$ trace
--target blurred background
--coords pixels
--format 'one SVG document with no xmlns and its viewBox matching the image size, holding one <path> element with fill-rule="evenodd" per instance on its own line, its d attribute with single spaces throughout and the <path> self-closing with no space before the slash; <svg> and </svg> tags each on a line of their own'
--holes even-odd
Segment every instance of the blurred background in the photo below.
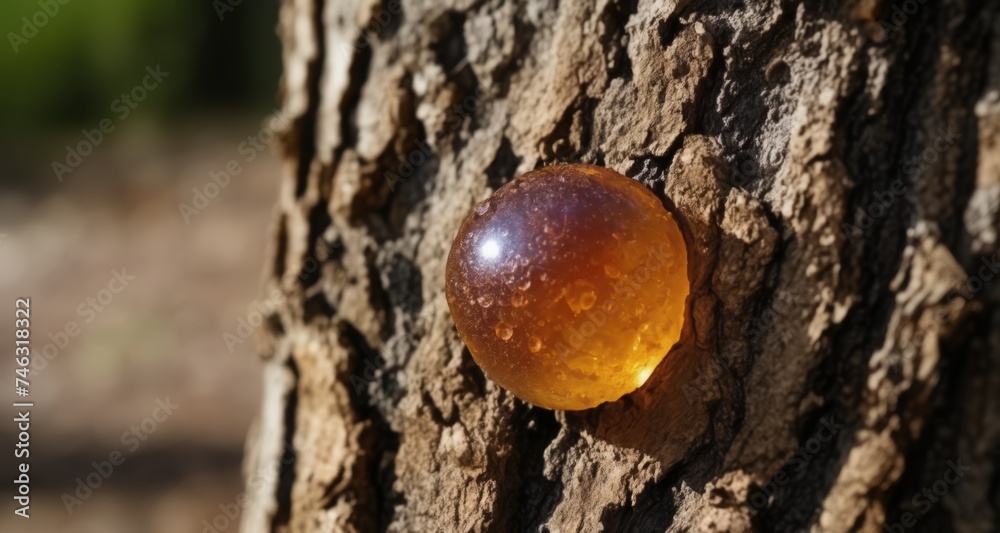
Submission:
<svg viewBox="0 0 1000 533">
<path fill-rule="evenodd" d="M 12 402 L 24 399 L 15 396 L 13 350 L 8 348 L 3 367 L 4 422 L 0 426 L 4 474 L 0 532 L 173 532 L 236 531 L 238 519 L 217 520 L 225 508 L 231 513 L 243 488 L 240 471 L 243 440 L 259 408 L 260 370 L 253 340 L 231 342 L 257 296 L 271 211 L 279 184 L 268 119 L 275 111 L 281 52 L 276 34 L 278 3 L 205 0 L 194 2 L 138 2 L 122 0 L 5 0 L 0 6 L 4 42 L 0 47 L 0 70 L 4 79 L 0 112 L 0 305 L 6 308 L 0 323 L 0 341 L 14 346 L 14 298 L 31 297 L 31 414 L 31 519 L 25 520 L 13 514 L 14 446 L 18 438 Z M 211 180 L 234 162 L 240 170 L 223 188 Z M 122 458 L 108 473 L 109 456 Z"/>
</svg>

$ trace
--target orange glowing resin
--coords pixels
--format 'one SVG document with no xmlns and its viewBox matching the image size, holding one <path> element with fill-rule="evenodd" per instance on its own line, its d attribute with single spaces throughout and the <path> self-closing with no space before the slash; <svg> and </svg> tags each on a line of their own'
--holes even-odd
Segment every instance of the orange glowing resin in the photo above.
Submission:
<svg viewBox="0 0 1000 533">
<path fill-rule="evenodd" d="M 688 288 L 686 246 L 676 222 L 649 189 L 607 168 L 587 165 L 563 165 L 534 170 L 504 186 L 476 207 L 463 223 L 454 242 L 447 263 L 447 300 L 458 332 L 477 362 L 491 379 L 525 401 L 550 409 L 579 410 L 617 399 L 641 386 L 680 337 Z"/>
</svg>

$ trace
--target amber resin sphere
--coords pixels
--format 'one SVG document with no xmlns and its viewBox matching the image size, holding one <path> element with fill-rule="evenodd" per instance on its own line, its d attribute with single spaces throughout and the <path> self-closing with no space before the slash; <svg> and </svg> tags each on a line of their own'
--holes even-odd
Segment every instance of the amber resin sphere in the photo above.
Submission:
<svg viewBox="0 0 1000 533">
<path fill-rule="evenodd" d="M 447 261 L 447 300 L 458 332 L 477 362 L 491 379 L 527 402 L 550 409 L 579 410 L 617 399 L 641 386 L 680 337 L 688 288 L 686 246 L 677 224 L 655 196 L 642 185 L 611 170 L 591 165 L 564 165 L 534 170 L 506 185 L 476 207 L 461 226 Z"/>
</svg>

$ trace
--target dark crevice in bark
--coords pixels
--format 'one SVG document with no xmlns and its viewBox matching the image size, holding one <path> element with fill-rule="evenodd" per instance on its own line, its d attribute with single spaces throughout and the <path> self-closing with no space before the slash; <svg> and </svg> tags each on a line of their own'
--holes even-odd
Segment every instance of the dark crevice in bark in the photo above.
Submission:
<svg viewBox="0 0 1000 533">
<path fill-rule="evenodd" d="M 279 531 L 287 527 L 291 520 L 292 502 L 292 489 L 296 475 L 296 452 L 285 447 L 281 457 L 279 474 L 275 490 L 274 500 L 276 504 L 276 509 L 271 524 L 271 531 Z M 292 375 L 293 381 L 284 399 L 284 407 L 282 437 L 282 443 L 295 442 L 299 384 L 300 375 L 298 366 L 293 357 L 289 356 L 285 362 L 286 367 Z"/>
<path fill-rule="evenodd" d="M 325 208 L 331 193 L 333 176 L 345 151 L 356 144 L 358 133 L 356 114 L 362 91 L 368 80 L 373 53 L 370 45 L 365 46 L 353 46 L 348 73 L 348 84 L 338 107 L 340 119 L 339 128 L 340 142 L 334 149 L 329 167 L 324 169 L 320 179 L 322 204 Z M 325 40 L 321 40 L 318 44 L 325 50 Z M 327 226 L 323 226 L 320 231 L 325 230 Z"/>
<path fill-rule="evenodd" d="M 556 419 L 554 412 L 521 404 L 515 427 L 523 428 L 517 440 L 527 443 L 510 461 L 518 467 L 519 486 L 517 490 L 517 509 L 514 515 L 513 530 L 518 531 L 538 531 L 550 517 L 562 497 L 562 483 L 545 477 L 545 451 L 557 436 L 562 426 Z"/>
<path fill-rule="evenodd" d="M 598 146 L 592 146 L 593 142 L 593 135 L 595 124 L 594 119 L 597 107 L 600 102 L 597 98 L 586 97 L 582 101 L 579 112 L 580 147 L 571 158 L 572 163 L 581 161 L 589 154 L 593 153 L 597 150 Z"/>
<path fill-rule="evenodd" d="M 965 264 L 973 261 L 969 239 L 962 217 L 976 188 L 976 177 L 979 160 L 979 147 L 982 143 L 979 134 L 979 117 L 968 110 L 975 110 L 978 101 L 990 90 L 989 69 L 991 62 L 996 60 L 990 54 L 993 32 L 1000 31 L 1000 21 L 997 17 L 997 5 L 991 4 L 992 10 L 986 9 L 976 17 L 965 17 L 955 34 L 957 42 L 951 43 L 959 52 L 963 62 L 969 64 L 964 73 L 968 77 L 954 96 L 955 110 L 953 120 L 959 122 L 957 129 L 959 146 L 953 147 L 961 150 L 957 158 L 955 173 L 960 176 L 969 176 L 964 180 L 958 180 L 956 184 L 956 198 L 952 205 L 953 212 L 960 214 L 954 218 L 955 227 L 950 231 L 956 238 L 960 252 L 955 256 Z M 944 124 L 947 129 L 952 124 Z M 952 73 L 953 78 L 959 73 Z"/>
<path fill-rule="evenodd" d="M 850 400 L 863 397 L 869 372 L 868 364 L 872 353 L 878 350 L 885 342 L 890 319 L 895 307 L 894 294 L 888 293 L 872 299 L 864 298 L 868 305 L 855 305 L 840 325 L 832 326 L 828 331 L 830 342 L 830 355 L 822 360 L 810 373 L 808 381 L 816 395 L 827 400 L 839 404 L 850 413 L 863 407 Z M 855 415 L 846 415 L 845 420 L 854 424 Z M 882 280 L 884 290 L 889 282 L 887 277 Z"/>
<path fill-rule="evenodd" d="M 424 405 L 427 407 L 433 421 L 439 426 L 443 428 L 452 426 L 461 421 L 457 410 L 452 410 L 447 418 L 438 406 L 429 392 L 425 391 L 420 395 Z"/>
<path fill-rule="evenodd" d="M 626 27 L 632 16 L 637 12 L 638 0 L 625 0 L 620 2 L 611 2 L 606 5 L 604 10 L 601 14 L 601 19 L 607 31 L 601 38 L 601 43 L 607 65 L 608 81 L 618 77 L 626 81 L 632 80 L 633 74 L 631 60 L 628 55 L 628 33 Z"/>
<path fill-rule="evenodd" d="M 380 426 L 376 438 L 372 464 L 374 468 L 373 477 L 377 483 L 376 492 L 376 530 L 381 533 L 388 531 L 393 519 L 396 508 L 406 504 L 405 494 L 395 490 L 396 475 L 395 470 L 395 462 L 400 444 L 399 434 L 390 430 L 384 419 L 380 419 L 385 427 Z"/>
<path fill-rule="evenodd" d="M 401 27 L 405 17 L 404 2 L 397 0 L 383 0 L 373 6 L 374 21 L 380 23 L 375 33 L 366 33 L 369 37 L 373 35 L 383 42 L 387 41 L 393 38 Z M 386 14 L 388 17 L 380 17 L 380 14 Z M 394 12 L 393 7 L 397 8 Z"/>
<path fill-rule="evenodd" d="M 967 512 L 970 508 L 987 512 L 976 513 L 975 520 L 981 528 L 991 527 L 996 528 L 1000 514 L 1000 433 L 997 428 L 1000 423 L 996 418 L 996 379 L 990 379 L 1000 368 L 1000 306 L 1000 279 L 994 277 L 981 302 L 985 307 L 969 335 L 969 342 L 950 353 L 964 354 L 946 383 L 945 399 L 929 423 L 946 422 L 936 433 L 946 437 L 946 458 L 957 462 L 959 458 L 971 469 L 949 493 L 950 502 L 941 507 L 941 511 Z M 973 480 L 969 473 L 977 474 L 990 470 L 993 475 Z M 970 502 L 969 495 L 981 495 L 978 501 Z M 955 416 L 955 412 L 962 412 L 964 416 Z M 966 515 L 966 523 L 971 522 Z"/>
<path fill-rule="evenodd" d="M 351 395 L 352 403 L 361 418 L 368 419 L 372 412 L 372 406 L 373 400 L 369 393 L 372 381 L 373 373 L 384 364 L 380 353 L 368 343 L 363 333 L 347 320 L 339 320 L 336 324 L 339 344 L 348 349 L 349 353 L 347 373 L 351 377 L 358 377 L 365 383 L 357 382 L 347 382 L 353 392 Z"/>
<path fill-rule="evenodd" d="M 676 504 L 672 496 L 673 489 L 680 486 L 687 470 L 684 465 L 678 464 L 669 473 L 659 480 L 647 482 L 642 491 L 632 497 L 633 504 L 605 508 L 601 513 L 601 523 L 606 531 L 617 531 L 641 533 L 657 533 L 665 531 L 671 527 L 676 510 Z"/>
<path fill-rule="evenodd" d="M 349 82 L 339 106 L 340 118 L 340 136 L 341 142 L 334 155 L 332 167 L 336 167 L 343 150 L 356 144 L 357 136 L 357 129 L 356 113 L 362 90 L 367 82 L 370 71 L 373 52 L 371 47 L 353 48 L 348 78 Z"/>
<path fill-rule="evenodd" d="M 406 216 L 414 210 L 419 208 L 433 191 L 433 179 L 440 169 L 440 162 L 436 152 L 430 151 L 423 163 L 415 167 L 414 173 L 404 182 L 400 184 L 385 207 L 377 213 L 381 220 L 386 221 L 387 225 L 387 232 L 372 231 L 372 235 L 376 237 L 380 244 L 388 240 L 394 240 L 403 236 Z M 424 139 L 424 131 L 421 125 L 418 134 L 420 139 Z M 418 151 L 419 147 L 413 150 Z"/>
<path fill-rule="evenodd" d="M 477 397 L 485 397 L 487 381 L 485 374 L 472 357 L 471 353 L 467 347 L 463 346 L 462 353 L 462 364 L 459 371 L 463 382 L 463 388 L 471 392 Z"/>
<path fill-rule="evenodd" d="M 966 373 L 968 365 L 972 364 L 971 341 L 975 329 L 985 330 L 989 326 L 986 315 L 963 320 L 969 330 L 942 339 L 940 346 L 942 357 L 938 367 L 939 377 L 924 430 L 911 445 L 906 455 L 906 468 L 895 486 L 891 497 L 886 501 L 887 523 L 902 522 L 904 513 L 909 513 L 916 518 L 915 531 L 955 531 L 955 522 L 946 504 L 942 501 L 932 501 L 941 497 L 934 493 L 934 484 L 940 482 L 952 464 L 975 467 L 985 466 L 971 464 L 969 456 L 964 456 L 957 446 L 958 438 L 961 433 L 962 416 L 955 416 L 969 408 L 962 403 L 968 377 Z M 954 491 L 968 473 L 964 473 L 955 485 L 948 484 L 948 496 L 954 497 Z"/>
<path fill-rule="evenodd" d="M 886 113 L 891 122 L 891 131 L 904 133 L 894 137 L 889 152 L 890 170 L 888 175 L 903 182 L 906 192 L 904 196 L 910 204 L 916 199 L 915 188 L 920 185 L 921 172 L 913 172 L 908 164 L 915 155 L 919 155 L 924 147 L 920 144 L 926 127 L 927 111 L 934 111 L 931 94 L 935 87 L 934 78 L 939 57 L 941 33 L 935 30 L 936 23 L 929 20 L 931 9 L 920 9 L 917 14 L 922 18 L 912 18 L 907 21 L 907 32 L 893 32 L 887 44 L 901 60 L 893 62 L 894 67 L 887 76 Z M 866 242 L 867 246 L 879 246 L 878 241 Z M 872 186 L 867 183 L 861 183 L 859 189 Z M 905 34 L 905 40 L 898 40 L 900 34 Z"/>
<path fill-rule="evenodd" d="M 387 295 L 389 300 L 387 304 L 390 308 L 399 308 L 405 314 L 411 316 L 417 316 L 423 308 L 424 304 L 422 285 L 423 276 L 421 271 L 412 259 L 401 253 L 392 253 L 386 264 L 380 266 L 382 271 L 387 271 L 388 285 Z"/>
<path fill-rule="evenodd" d="M 672 143 L 665 151 L 663 157 L 651 156 L 646 156 L 633 159 L 629 168 L 625 171 L 625 175 L 642 183 L 656 195 L 670 213 L 678 213 L 675 203 L 666 194 L 665 189 L 667 177 L 676 155 L 683 145 L 685 135 L 682 133 L 676 137 Z M 691 236 L 685 233 L 685 239 Z"/>
<path fill-rule="evenodd" d="M 273 262 L 273 278 L 280 281 L 285 274 L 287 269 L 287 253 L 289 240 L 287 214 L 283 213 L 278 217 L 275 239 Z"/>
<path fill-rule="evenodd" d="M 669 47 L 680 32 L 682 27 L 681 22 L 681 15 L 678 13 L 671 17 L 660 21 L 657 26 L 657 31 L 660 41 L 660 45 L 664 50 Z"/>
<path fill-rule="evenodd" d="M 433 146 L 426 141 L 426 135 L 423 125 L 416 116 L 416 96 L 413 92 L 411 76 L 407 74 L 402 77 L 398 85 L 404 94 L 399 103 L 400 127 L 397 133 L 397 141 L 389 144 L 377 158 L 374 167 L 365 171 L 362 181 L 368 183 L 369 194 L 360 194 L 351 199 L 349 220 L 352 225 L 365 227 L 369 235 L 380 245 L 403 236 L 406 218 L 413 208 L 421 204 L 431 192 L 427 177 L 436 174 L 438 160 Z M 404 153 L 396 152 L 403 147 Z"/>
<path fill-rule="evenodd" d="M 395 480 L 395 460 L 400 444 L 399 435 L 392 430 L 387 420 L 378 407 L 378 401 L 372 394 L 377 392 L 380 374 L 385 374 L 384 366 L 386 362 L 379 352 L 369 344 L 364 335 L 349 322 L 342 320 L 337 323 L 338 341 L 349 350 L 348 371 L 351 377 L 351 402 L 358 419 L 354 424 L 363 424 L 366 420 L 370 424 L 362 436 L 361 463 L 356 466 L 354 490 L 367 492 L 371 499 L 370 511 L 357 506 L 356 521 L 363 531 L 374 525 L 375 531 L 386 531 L 390 523 L 396 506 L 405 503 L 405 496 L 392 488 Z M 357 498 L 363 499 L 366 494 L 358 492 Z"/>
<path fill-rule="evenodd" d="M 382 283 L 381 272 L 377 259 L 377 252 L 372 249 L 365 249 L 365 262 L 369 288 L 369 304 L 380 316 L 381 324 L 379 328 L 381 339 L 387 339 L 395 333 L 395 309 L 392 304 L 392 300 Z"/>
<path fill-rule="evenodd" d="M 508 138 L 504 136 L 496 153 L 493 160 L 486 169 L 487 179 L 487 186 L 495 190 L 512 180 L 515 172 L 522 159 L 514 153 L 510 142 Z"/>
<path fill-rule="evenodd" d="M 592 164 L 599 166 L 606 166 L 606 158 L 605 160 L 606 154 L 598 146 L 592 155 L 593 159 Z"/>
<path fill-rule="evenodd" d="M 473 70 L 467 63 L 457 71 L 449 75 L 449 79 L 455 86 L 455 102 L 451 104 L 446 114 L 447 118 L 444 131 L 440 132 L 435 141 L 449 137 L 451 138 L 453 152 L 458 155 L 469 140 L 460 134 L 464 127 L 471 135 L 479 126 L 481 108 L 484 103 L 485 95 L 490 94 L 492 88 L 480 86 L 480 81 Z M 472 98 L 473 104 L 469 110 L 468 98 Z"/>
<path fill-rule="evenodd" d="M 446 73 L 451 73 L 466 59 L 467 49 L 464 33 L 464 26 L 466 19 L 466 13 L 448 10 L 432 23 L 430 31 L 439 38 L 432 45 L 437 60 Z"/>
<path fill-rule="evenodd" d="M 464 143 L 457 134 L 464 123 L 464 118 L 470 118 L 471 122 L 470 131 L 474 131 L 476 127 L 478 100 L 473 111 L 462 109 L 466 97 L 477 94 L 477 90 L 481 90 L 480 81 L 468 62 L 464 28 L 467 17 L 465 12 L 447 10 L 431 23 L 430 32 L 435 37 L 431 44 L 436 60 L 443 70 L 446 76 L 457 88 L 455 101 L 449 110 L 445 130 L 434 141 L 452 133 L 453 150 L 457 155 Z M 422 134 L 421 139 L 426 138 Z"/>
<path fill-rule="evenodd" d="M 307 289 L 320 281 L 323 275 L 321 255 L 319 248 L 322 236 L 332 221 L 326 202 L 321 200 L 309 208 L 308 219 L 307 252 L 301 264 L 300 271 L 297 279 L 301 288 Z"/>
<path fill-rule="evenodd" d="M 523 58 L 529 56 L 531 44 L 537 32 L 537 28 L 524 19 L 523 5 L 519 9 L 520 13 L 513 19 L 513 49 L 502 64 L 498 65 L 491 73 L 490 82 L 496 89 L 497 98 L 507 98 L 510 87 L 510 81 L 519 66 Z"/>
<path fill-rule="evenodd" d="M 321 292 L 317 292 L 305 298 L 302 303 L 303 315 L 302 322 L 309 325 L 315 319 L 319 317 L 331 318 L 336 315 L 337 310 L 328 300 L 325 293 Z"/>
<path fill-rule="evenodd" d="M 855 78 L 847 83 L 851 90 L 838 110 L 837 122 L 847 134 L 838 139 L 847 174 L 855 185 L 846 195 L 844 225 L 838 230 L 845 238 L 840 254 L 845 273 L 857 275 L 857 286 L 851 289 L 863 299 L 853 306 L 841 324 L 832 326 L 826 334 L 831 343 L 830 354 L 811 372 L 809 382 L 820 397 L 842 405 L 851 413 L 864 406 L 856 404 L 866 391 L 871 355 L 885 343 L 891 316 L 895 308 L 895 295 L 888 287 L 900 268 L 907 241 L 905 229 L 911 214 L 911 205 L 892 193 L 893 169 L 901 168 L 906 140 L 894 140 L 887 133 L 887 126 L 912 105 L 913 92 L 903 88 L 914 83 L 908 79 L 927 65 L 930 58 L 893 69 L 888 75 L 887 94 L 897 93 L 898 98 L 889 97 L 880 113 L 870 117 L 862 111 L 876 107 L 866 89 L 866 55 L 860 52 L 856 57 L 861 63 L 854 71 Z M 800 497 L 777 509 L 773 516 L 781 516 L 791 510 L 819 506 L 823 500 L 804 499 Z M 826 480 L 819 494 L 824 497 L 830 489 L 832 480 Z M 804 484 L 797 487 L 800 493 L 816 486 Z M 877 142 L 885 146 L 880 150 L 871 150 Z M 849 424 L 855 423 L 854 416 L 844 419 Z M 883 157 L 870 157 L 877 152 Z"/>
<path fill-rule="evenodd" d="M 282 321 L 280 314 L 275 313 L 268 315 L 264 322 L 265 331 L 273 338 L 277 338 L 285 335 L 286 330 Z"/>
<path fill-rule="evenodd" d="M 325 0 L 314 0 L 312 20 L 312 28 L 316 41 L 316 56 L 308 63 L 306 83 L 308 98 L 307 108 L 292 129 L 298 133 L 295 143 L 299 153 L 295 159 L 296 163 L 295 197 L 300 198 L 306 191 L 313 160 L 316 154 L 316 132 L 320 101 L 322 97 L 321 86 L 326 53 L 326 37 L 322 14 L 325 8 Z"/>
<path fill-rule="evenodd" d="M 768 481 L 765 486 L 751 489 L 749 502 L 752 506 L 764 500 L 767 505 L 760 508 L 754 522 L 763 531 L 798 531 L 806 529 L 818 519 L 823 502 L 835 480 L 829 473 L 838 471 L 846 460 L 841 450 L 848 449 L 854 433 L 851 421 L 851 411 L 833 403 L 803 414 L 797 428 L 798 446 L 782 467 Z"/>
</svg>

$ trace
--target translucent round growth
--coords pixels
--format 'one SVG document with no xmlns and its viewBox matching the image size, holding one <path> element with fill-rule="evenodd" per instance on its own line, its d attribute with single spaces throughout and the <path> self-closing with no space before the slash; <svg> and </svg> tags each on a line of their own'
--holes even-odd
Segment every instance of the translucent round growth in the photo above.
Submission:
<svg viewBox="0 0 1000 533">
<path fill-rule="evenodd" d="M 579 410 L 617 399 L 641 386 L 680 337 L 688 288 L 686 246 L 676 222 L 652 193 L 640 184 L 606 168 L 586 165 L 553 166 L 530 172 L 503 187 L 476 208 L 463 223 L 454 242 L 447 263 L 447 299 L 458 332 L 477 362 L 491 379 L 527 402 L 550 409 Z"/>
</svg>

